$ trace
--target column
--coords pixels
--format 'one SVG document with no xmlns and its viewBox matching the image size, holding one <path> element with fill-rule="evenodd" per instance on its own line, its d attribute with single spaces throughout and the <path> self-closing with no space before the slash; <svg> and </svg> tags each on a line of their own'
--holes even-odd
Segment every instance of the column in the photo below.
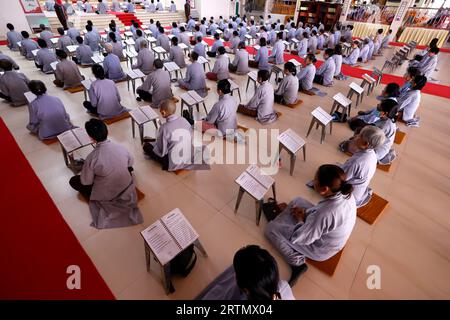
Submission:
<svg viewBox="0 0 450 320">
<path fill-rule="evenodd" d="M 399 5 L 397 9 L 396 13 L 390 27 L 391 30 L 393 35 L 396 36 L 397 33 L 399 29 L 403 22 L 405 16 L 408 10 L 408 8 L 413 6 L 415 2 L 415 0 L 402 0 Z"/>
<path fill-rule="evenodd" d="M 264 11 L 264 20 L 266 21 L 268 18 L 268 16 L 272 7 L 273 3 L 273 0 L 268 0 L 265 2 Z"/>
<path fill-rule="evenodd" d="M 294 14 L 294 20 L 293 20 L 296 24 L 297 25 L 298 18 L 299 12 L 301 5 L 301 0 L 297 0 L 296 5 L 295 11 Z"/>
<path fill-rule="evenodd" d="M 352 0 L 344 0 L 342 7 L 341 13 L 339 18 L 339 22 L 343 23 L 344 22 L 345 22 L 352 2 Z"/>
</svg>

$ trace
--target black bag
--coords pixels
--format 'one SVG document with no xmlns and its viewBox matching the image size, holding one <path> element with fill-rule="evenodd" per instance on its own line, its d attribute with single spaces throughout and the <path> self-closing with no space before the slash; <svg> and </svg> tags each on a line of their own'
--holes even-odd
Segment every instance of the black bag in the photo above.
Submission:
<svg viewBox="0 0 450 320">
<path fill-rule="evenodd" d="M 179 274 L 185 277 L 190 273 L 194 266 L 197 260 L 197 256 L 194 250 L 194 244 L 188 247 L 176 256 L 170 263 L 170 270 L 171 274 Z"/>
<path fill-rule="evenodd" d="M 336 122 L 340 122 L 345 123 L 347 120 L 347 114 L 344 114 L 341 121 L 341 119 L 342 113 L 338 111 L 335 111 L 332 116 L 333 116 L 333 121 Z"/>
<path fill-rule="evenodd" d="M 262 209 L 264 214 L 266 218 L 269 222 L 276 218 L 281 211 L 280 210 L 278 204 L 275 199 L 271 198 L 269 198 L 268 201 L 269 202 L 263 203 Z"/>
</svg>

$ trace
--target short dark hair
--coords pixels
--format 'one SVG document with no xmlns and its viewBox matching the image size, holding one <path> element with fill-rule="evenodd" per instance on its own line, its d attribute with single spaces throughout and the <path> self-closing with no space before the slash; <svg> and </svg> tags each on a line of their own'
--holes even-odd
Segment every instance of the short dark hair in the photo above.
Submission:
<svg viewBox="0 0 450 320">
<path fill-rule="evenodd" d="M 106 124 L 102 121 L 98 119 L 93 118 L 91 119 L 85 123 L 85 127 L 87 134 L 97 142 L 101 142 L 106 140 L 108 135 L 108 130 Z"/>
<path fill-rule="evenodd" d="M 190 55 L 191 58 L 195 61 L 197 61 L 199 56 L 197 52 L 193 51 Z"/>
<path fill-rule="evenodd" d="M 295 76 L 296 74 L 296 69 L 295 65 L 291 62 L 289 61 L 284 64 L 284 69 L 287 70 L 287 71 Z"/>
<path fill-rule="evenodd" d="M 114 42 L 112 43 L 116 43 L 117 42 L 116 35 L 114 32 L 111 32 L 108 34 L 109 38 Z M 80 44 L 82 43 L 81 41 Z M 83 42 L 83 39 L 82 40 Z"/>
<path fill-rule="evenodd" d="M 85 27 L 88 32 L 92 31 L 92 25 L 87 24 Z"/>
<path fill-rule="evenodd" d="M 67 54 L 64 50 L 56 49 L 55 52 L 57 57 L 59 57 L 61 59 L 65 59 L 67 58 Z"/>
<path fill-rule="evenodd" d="M 200 36 L 199 35 L 196 39 L 196 41 L 200 43 L 201 41 L 202 43 L 202 37 Z"/>
<path fill-rule="evenodd" d="M 431 47 L 429 50 L 430 53 L 438 54 L 440 50 L 438 47 Z"/>
<path fill-rule="evenodd" d="M 22 37 L 26 39 L 27 38 L 29 38 L 29 33 L 26 31 L 21 31 L 21 33 Z"/>
<path fill-rule="evenodd" d="M 47 44 L 45 40 L 40 38 L 37 40 L 37 42 L 40 48 L 47 48 Z"/>
<path fill-rule="evenodd" d="M 87 20 L 87 24 L 93 26 L 93 24 L 91 20 Z M 132 19 L 132 21 L 133 21 L 133 20 Z"/>
<path fill-rule="evenodd" d="M 138 29 L 136 30 L 136 34 L 139 38 L 140 37 L 143 35 L 142 30 Z"/>
<path fill-rule="evenodd" d="M 392 83 L 388 83 L 384 89 L 384 91 L 388 96 L 389 97 L 398 97 L 400 94 L 400 88 L 398 84 L 393 82 Z"/>
<path fill-rule="evenodd" d="M 339 44 L 337 44 L 334 49 L 334 54 L 338 55 L 342 55 L 342 46 Z"/>
<path fill-rule="evenodd" d="M 278 32 L 277 34 L 277 38 L 280 39 L 284 38 L 283 37 L 283 33 L 282 32 Z"/>
<path fill-rule="evenodd" d="M 13 29 L 14 31 L 14 27 L 11 23 L 7 23 L 7 25 L 6 25 L 8 29 L 12 31 Z"/>
<path fill-rule="evenodd" d="M 262 37 L 261 36 L 259 43 L 260 46 L 266 46 L 267 44 L 266 38 Z"/>
<path fill-rule="evenodd" d="M 32 80 L 28 83 L 28 87 L 31 92 L 36 95 L 41 95 L 46 93 L 47 89 L 45 85 L 42 81 L 38 80 Z"/>
<path fill-rule="evenodd" d="M 221 55 L 222 55 L 226 53 L 226 51 L 225 47 L 221 46 L 217 49 L 217 50 L 220 56 Z"/>
<path fill-rule="evenodd" d="M 171 42 L 174 46 L 178 45 L 178 39 L 175 35 L 173 38 L 172 36 Z"/>
<path fill-rule="evenodd" d="M 343 169 L 336 165 L 332 164 L 324 164 L 319 167 L 316 174 L 316 178 L 320 186 L 329 188 L 331 192 L 336 193 L 341 192 L 343 195 L 350 196 L 353 190 L 353 185 L 347 182 L 346 174 Z"/>
<path fill-rule="evenodd" d="M 380 111 L 385 112 L 387 115 L 387 117 L 394 121 L 395 121 L 398 111 L 398 103 L 396 100 L 392 99 L 385 99 L 381 101 L 377 109 Z"/>
<path fill-rule="evenodd" d="M 278 288 L 279 282 L 280 280 L 278 266 L 276 261 L 273 257 L 267 250 L 263 249 L 256 245 L 249 245 L 237 251 L 233 259 L 233 265 L 235 273 L 237 286 L 242 290 L 246 289 L 247 295 L 249 300 L 273 300 L 273 296 L 277 295 L 280 300 L 281 297 Z"/>
<path fill-rule="evenodd" d="M 0 69 L 3 69 L 5 71 L 11 71 L 13 69 L 13 65 L 12 65 L 11 61 L 5 59 L 1 59 L 0 62 Z"/>
<path fill-rule="evenodd" d="M 162 34 L 164 34 L 164 29 L 161 25 L 158 29 L 158 31 Z"/>
<path fill-rule="evenodd" d="M 217 89 L 221 91 L 221 92 L 225 94 L 229 94 L 231 91 L 231 86 L 230 82 L 226 79 L 225 79 L 218 81 L 217 85 Z"/>
<path fill-rule="evenodd" d="M 60 35 L 64 35 L 64 28 L 60 27 L 58 28 L 57 29 L 57 30 Z"/>
<path fill-rule="evenodd" d="M 92 67 L 92 71 L 94 75 L 97 79 L 101 79 L 101 80 L 105 79 L 105 72 L 103 68 L 100 64 L 94 64 Z"/>
<path fill-rule="evenodd" d="M 412 90 L 422 90 L 425 85 L 426 85 L 427 81 L 427 77 L 423 75 L 416 75 L 418 76 L 414 77 Z"/>
<path fill-rule="evenodd" d="M 314 54 L 310 53 L 306 55 L 306 58 L 312 61 L 312 63 L 315 63 L 317 60 Z"/>
<path fill-rule="evenodd" d="M 162 69 L 164 65 L 163 61 L 160 59 L 155 59 L 153 64 L 156 69 Z"/>
<path fill-rule="evenodd" d="M 263 80 L 261 81 L 265 81 L 269 80 L 270 76 L 270 72 L 267 70 L 259 70 L 257 76 L 257 78 Z"/>
<path fill-rule="evenodd" d="M 215 39 L 218 40 L 220 39 L 220 37 L 219 33 L 215 33 L 214 36 Z"/>
<path fill-rule="evenodd" d="M 334 54 L 334 50 L 331 48 L 327 48 L 324 53 L 328 55 L 330 57 Z"/>
</svg>

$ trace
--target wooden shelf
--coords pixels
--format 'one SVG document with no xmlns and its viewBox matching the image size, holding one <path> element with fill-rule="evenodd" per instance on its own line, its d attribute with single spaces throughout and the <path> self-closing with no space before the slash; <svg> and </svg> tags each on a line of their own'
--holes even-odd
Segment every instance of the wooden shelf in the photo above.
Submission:
<svg viewBox="0 0 450 320">
<path fill-rule="evenodd" d="M 335 25 L 339 18 L 340 13 L 342 9 L 342 4 L 325 2 L 302 1 L 299 13 L 297 22 L 310 23 L 317 24 L 321 21 L 324 25 L 326 30 L 330 29 Z"/>
</svg>

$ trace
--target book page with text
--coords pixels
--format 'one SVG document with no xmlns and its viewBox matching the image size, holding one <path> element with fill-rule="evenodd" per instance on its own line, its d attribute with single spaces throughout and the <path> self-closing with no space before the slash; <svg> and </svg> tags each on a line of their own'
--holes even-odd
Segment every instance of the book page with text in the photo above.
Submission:
<svg viewBox="0 0 450 320">
<path fill-rule="evenodd" d="M 263 174 L 261 170 L 258 166 L 254 165 L 251 165 L 245 170 L 252 176 L 267 189 L 271 187 L 274 182 L 274 179 L 269 175 Z"/>
<path fill-rule="evenodd" d="M 91 138 L 88 135 L 85 129 L 83 128 L 76 128 L 72 130 L 75 135 L 81 144 L 81 146 L 85 146 L 91 144 L 92 142 Z"/>
<path fill-rule="evenodd" d="M 81 147 L 80 143 L 71 130 L 69 130 L 57 136 L 58 140 L 59 140 L 66 152 L 70 152 L 80 147 Z"/>
<path fill-rule="evenodd" d="M 262 199 L 267 191 L 267 188 L 265 188 L 254 178 L 246 171 L 244 171 L 235 181 L 247 192 L 255 198 L 255 199 L 260 200 Z"/>
<path fill-rule="evenodd" d="M 172 237 L 169 233 L 164 227 L 161 221 L 157 219 L 157 221 L 141 232 L 141 234 L 161 264 L 164 265 L 171 261 L 181 250 L 180 249 Z"/>
<path fill-rule="evenodd" d="M 194 242 L 199 236 L 192 226 L 182 213 L 178 208 L 176 208 L 161 218 L 162 221 L 183 250 Z"/>
<path fill-rule="evenodd" d="M 143 106 L 139 108 L 146 116 L 149 120 L 153 120 L 159 118 L 158 114 L 149 106 Z"/>
<path fill-rule="evenodd" d="M 129 113 L 131 117 L 135 120 L 138 125 L 140 125 L 149 121 L 147 117 L 140 108 L 136 108 L 129 112 Z"/>
</svg>

